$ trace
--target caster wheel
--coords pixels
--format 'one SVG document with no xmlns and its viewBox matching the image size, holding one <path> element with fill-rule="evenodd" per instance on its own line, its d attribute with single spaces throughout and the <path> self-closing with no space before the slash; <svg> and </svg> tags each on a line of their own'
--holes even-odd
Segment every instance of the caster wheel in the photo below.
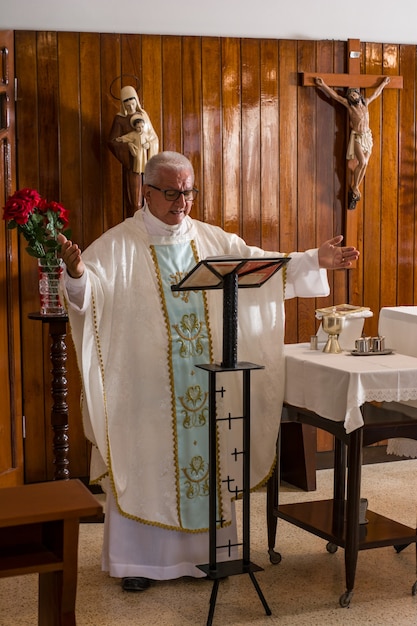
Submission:
<svg viewBox="0 0 417 626">
<path fill-rule="evenodd" d="M 412 587 L 412 595 L 415 596 L 417 595 L 417 580 Z"/>
<path fill-rule="evenodd" d="M 268 551 L 271 564 L 275 565 L 280 563 L 282 559 L 282 557 L 280 553 L 275 551 L 272 549 L 268 550 Z"/>
<path fill-rule="evenodd" d="M 338 548 L 339 547 L 335 544 L 330 542 L 328 544 L 327 542 L 326 549 L 327 551 L 332 554 L 336 553 L 336 552 Z"/>
<path fill-rule="evenodd" d="M 353 592 L 345 592 L 345 593 L 341 595 L 339 599 L 339 603 L 342 608 L 346 608 L 349 607 L 351 599 L 353 595 Z"/>
</svg>

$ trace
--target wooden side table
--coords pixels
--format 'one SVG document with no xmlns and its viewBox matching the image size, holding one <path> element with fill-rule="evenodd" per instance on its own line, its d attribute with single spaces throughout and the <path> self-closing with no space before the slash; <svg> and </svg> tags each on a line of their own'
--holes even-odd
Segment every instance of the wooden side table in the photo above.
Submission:
<svg viewBox="0 0 417 626">
<path fill-rule="evenodd" d="M 363 426 L 347 434 L 343 422 L 338 422 L 327 419 L 307 409 L 286 404 L 289 419 L 294 422 L 311 425 L 331 433 L 335 436 L 335 447 L 333 499 L 279 505 L 279 481 L 272 481 L 268 484 L 267 501 L 268 550 L 271 562 L 277 565 L 281 560 L 281 555 L 274 550 L 277 518 L 282 519 L 326 540 L 328 552 L 333 553 L 341 546 L 345 551 L 345 565 L 346 591 L 339 597 L 339 604 L 343 607 L 349 606 L 353 593 L 358 555 L 360 550 L 389 546 L 393 546 L 399 551 L 411 543 L 417 544 L 417 530 L 368 510 L 366 514 L 368 524 L 359 524 L 362 454 L 362 447 L 393 437 L 403 437 L 417 440 L 417 421 L 401 412 L 387 409 L 376 403 L 365 403 L 362 407 L 364 422 Z M 417 580 L 412 587 L 412 594 L 417 595 Z"/>
<path fill-rule="evenodd" d="M 75 614 L 77 579 L 79 522 L 81 518 L 96 516 L 102 513 L 102 506 L 78 478 L 65 481 L 54 481 L 0 489 L 0 577 L 39 573 L 39 596 L 38 625 L 43 626 L 76 626 Z"/>
<path fill-rule="evenodd" d="M 66 365 L 67 357 L 66 336 L 68 319 L 67 315 L 47 316 L 35 312 L 28 315 L 30 319 L 49 324 L 49 333 L 51 340 L 51 346 L 50 353 L 52 381 L 51 386 L 51 392 L 53 403 L 51 414 L 51 423 L 53 430 L 54 477 L 55 480 L 65 480 L 70 478 L 69 461 L 68 455 L 69 451 L 68 418 Z"/>
</svg>

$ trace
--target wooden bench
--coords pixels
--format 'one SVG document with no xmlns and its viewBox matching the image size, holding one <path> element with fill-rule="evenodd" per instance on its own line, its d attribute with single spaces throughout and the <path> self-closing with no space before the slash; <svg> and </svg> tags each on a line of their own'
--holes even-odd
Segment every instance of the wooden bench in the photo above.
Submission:
<svg viewBox="0 0 417 626">
<path fill-rule="evenodd" d="M 39 573 L 39 598 L 38 623 L 42 626 L 76 626 L 75 611 L 77 580 L 79 523 L 81 518 L 100 515 L 102 511 L 101 505 L 79 479 L 73 479 L 10 487 L 0 489 L 0 577 L 5 577 L 35 573 Z"/>
</svg>

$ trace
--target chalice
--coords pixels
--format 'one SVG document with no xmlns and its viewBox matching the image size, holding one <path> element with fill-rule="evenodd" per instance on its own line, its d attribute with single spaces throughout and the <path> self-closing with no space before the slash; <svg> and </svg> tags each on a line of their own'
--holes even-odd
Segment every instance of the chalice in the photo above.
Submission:
<svg viewBox="0 0 417 626">
<path fill-rule="evenodd" d="M 337 354 L 343 351 L 339 344 L 338 337 L 343 328 L 345 320 L 344 316 L 340 315 L 335 312 L 322 316 L 322 327 L 325 332 L 329 335 L 327 342 L 323 349 L 323 352 Z"/>
</svg>

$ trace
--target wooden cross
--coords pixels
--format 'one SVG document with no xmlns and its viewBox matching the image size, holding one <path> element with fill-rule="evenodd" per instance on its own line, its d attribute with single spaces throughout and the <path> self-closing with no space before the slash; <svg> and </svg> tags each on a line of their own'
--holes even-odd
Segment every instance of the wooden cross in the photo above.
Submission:
<svg viewBox="0 0 417 626">
<path fill-rule="evenodd" d="M 309 72 L 301 73 L 302 81 L 302 86 L 312 86 L 316 87 L 315 78 L 319 75 L 330 86 L 336 87 L 369 88 L 376 88 L 385 75 L 380 75 L 360 74 L 360 59 L 361 55 L 360 46 L 360 40 L 356 39 L 348 39 L 348 57 L 347 61 L 348 69 L 348 73 L 342 74 L 330 73 Z M 395 88 L 398 89 L 403 89 L 403 76 L 390 76 L 390 82 L 385 89 Z"/>
<path fill-rule="evenodd" d="M 356 39 L 349 39 L 347 48 L 348 56 L 347 60 L 348 72 L 343 74 L 334 74 L 315 72 L 301 73 L 301 84 L 304 86 L 312 86 L 318 88 L 315 80 L 317 76 L 320 76 L 326 84 L 332 87 L 359 88 L 377 88 L 385 76 L 381 75 L 366 75 L 360 73 L 360 60 L 361 56 L 360 45 L 360 40 Z M 346 211 L 345 218 L 345 245 L 357 245 L 357 211 Z M 403 76 L 390 76 L 390 82 L 386 85 L 385 89 L 403 89 Z"/>
</svg>

